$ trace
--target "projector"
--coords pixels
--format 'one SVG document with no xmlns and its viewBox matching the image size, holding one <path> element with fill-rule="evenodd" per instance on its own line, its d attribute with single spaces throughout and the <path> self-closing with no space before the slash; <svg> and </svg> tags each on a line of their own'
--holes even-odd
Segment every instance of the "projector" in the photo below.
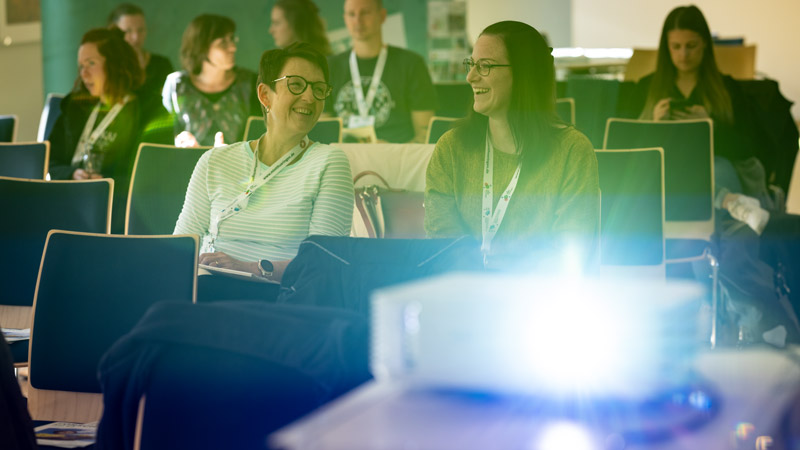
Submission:
<svg viewBox="0 0 800 450">
<path fill-rule="evenodd" d="M 698 283 L 606 278 L 600 279 L 573 277 L 462 273 L 447 275 L 379 290 L 372 295 L 371 369 L 377 381 L 403 383 L 424 388 L 452 388 L 501 393 L 555 396 L 586 396 L 636 400 L 690 382 L 692 359 L 707 337 L 701 335 L 708 326 L 702 320 L 705 291 Z"/>
</svg>

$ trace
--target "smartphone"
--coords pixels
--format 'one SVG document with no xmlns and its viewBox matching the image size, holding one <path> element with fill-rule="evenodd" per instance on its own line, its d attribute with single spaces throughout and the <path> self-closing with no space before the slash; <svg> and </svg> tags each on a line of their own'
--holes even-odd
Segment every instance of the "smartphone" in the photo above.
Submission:
<svg viewBox="0 0 800 450">
<path fill-rule="evenodd" d="M 685 111 L 694 104 L 690 101 L 685 99 L 683 100 L 670 100 L 670 111 Z"/>
</svg>

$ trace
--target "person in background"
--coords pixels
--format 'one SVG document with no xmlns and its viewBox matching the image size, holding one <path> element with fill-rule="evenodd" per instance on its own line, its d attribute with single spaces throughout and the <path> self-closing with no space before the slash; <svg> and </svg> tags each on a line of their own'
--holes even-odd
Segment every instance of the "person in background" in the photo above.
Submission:
<svg viewBox="0 0 800 450">
<path fill-rule="evenodd" d="M 311 0 L 278 0 L 273 7 L 271 13 L 271 22 L 269 31 L 277 47 L 284 48 L 295 42 L 305 42 L 315 47 L 321 54 L 328 56 L 332 53 L 330 45 L 326 35 L 324 22 L 320 16 L 318 7 Z"/>
<path fill-rule="evenodd" d="M 174 71 L 172 64 L 166 57 L 146 51 L 144 47 L 148 32 L 143 10 L 138 6 L 128 3 L 121 3 L 110 14 L 107 21 L 108 27 L 117 27 L 125 34 L 125 40 L 135 49 L 140 66 L 144 72 L 144 81 L 138 91 L 144 96 L 157 98 L 160 94 L 167 76 Z"/>
<path fill-rule="evenodd" d="M 164 107 L 174 116 L 175 130 L 175 145 L 181 147 L 223 145 L 225 141 L 235 142 L 243 138 L 248 116 L 261 114 L 256 93 L 256 75 L 248 70 L 237 67 L 235 57 L 238 39 L 235 24 L 230 18 L 206 13 L 193 19 L 183 34 L 180 52 L 183 70 L 169 75 L 163 87 L 162 100 Z"/>
<path fill-rule="evenodd" d="M 140 141 L 164 142 L 158 138 L 158 127 L 161 123 L 151 122 L 149 118 L 159 116 L 158 111 L 151 111 L 135 92 L 142 80 L 142 71 L 135 51 L 124 39 L 123 33 L 118 29 L 99 28 L 88 31 L 82 38 L 78 53 L 78 74 L 73 91 L 63 99 L 60 114 L 51 133 L 50 172 L 51 179 L 70 179 L 79 180 L 103 178 L 111 178 L 115 180 L 112 219 L 112 232 L 119 233 L 123 231 L 127 196 L 133 161 Z M 151 107 L 162 109 L 159 103 L 150 103 Z"/>
<path fill-rule="evenodd" d="M 427 235 L 435 238 L 471 236 L 481 242 L 486 266 L 496 268 L 537 266 L 546 260 L 561 259 L 564 251 L 577 251 L 587 263 L 594 254 L 594 241 L 599 229 L 600 196 L 597 161 L 590 141 L 572 126 L 565 125 L 555 114 L 555 77 L 553 57 L 541 34 L 529 25 L 514 21 L 504 21 L 488 26 L 477 39 L 471 57 L 464 61 L 468 81 L 474 93 L 474 112 L 439 139 L 427 168 L 424 224 Z"/>
<path fill-rule="evenodd" d="M 764 317 L 761 327 L 782 323 L 777 318 L 794 317 L 794 312 L 786 312 L 791 308 L 779 307 L 774 297 L 776 291 L 785 290 L 796 312 L 800 304 L 796 291 L 800 288 L 800 217 L 783 213 L 768 192 L 766 176 L 759 152 L 763 147 L 759 145 L 760 130 L 753 114 L 755 107 L 735 79 L 720 73 L 715 60 L 713 41 L 708 24 L 702 12 L 694 5 L 676 7 L 669 13 L 662 28 L 655 72 L 641 79 L 637 84 L 634 111 L 640 112 L 639 118 L 658 121 L 709 118 L 713 121 L 714 179 L 718 247 L 717 254 L 722 280 L 737 280 L 726 286 L 734 295 L 729 307 L 738 314 L 740 323 L 755 329 L 755 324 Z M 784 322 L 790 333 L 797 340 L 798 323 L 795 316 L 792 323 Z"/>
<path fill-rule="evenodd" d="M 353 185 L 349 162 L 343 151 L 334 147 L 310 141 L 307 136 L 323 111 L 325 99 L 330 95 L 329 74 L 326 59 L 311 44 L 295 43 L 286 48 L 267 51 L 261 56 L 257 96 L 262 106 L 268 131 L 258 139 L 215 148 L 205 153 L 198 162 L 189 184 L 184 205 L 175 227 L 174 234 L 198 234 L 203 240 L 199 262 L 209 266 L 246 272 L 277 282 L 289 261 L 296 255 L 301 241 L 311 235 L 349 236 L 353 207 Z M 270 294 L 258 295 L 259 282 L 213 289 L 220 294 L 211 294 L 201 285 L 200 293 L 203 298 L 276 296 L 277 288 Z M 237 288 L 251 293 L 233 294 Z"/>
<path fill-rule="evenodd" d="M 412 142 L 424 142 L 428 125 L 436 107 L 435 91 L 424 60 L 418 55 L 410 51 L 384 44 L 381 29 L 387 13 L 380 0 L 344 0 L 344 21 L 353 40 L 353 49 L 328 58 L 331 69 L 331 83 L 334 88 L 333 99 L 328 106 L 328 113 L 341 117 L 346 128 L 357 128 L 373 126 L 378 140 L 397 143 Z"/>
</svg>

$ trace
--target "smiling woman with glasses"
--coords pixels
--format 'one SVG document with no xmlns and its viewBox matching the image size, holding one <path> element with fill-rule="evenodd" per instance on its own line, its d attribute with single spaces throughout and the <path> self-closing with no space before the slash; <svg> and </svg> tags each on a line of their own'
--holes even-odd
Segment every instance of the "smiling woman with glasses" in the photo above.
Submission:
<svg viewBox="0 0 800 450">
<path fill-rule="evenodd" d="M 232 20 L 223 16 L 207 14 L 194 18 L 184 32 L 180 52 L 183 71 L 173 73 L 168 76 L 162 91 L 162 101 L 167 110 L 173 114 L 175 127 L 175 145 L 183 147 L 222 145 L 225 141 L 235 142 L 242 138 L 247 119 L 250 115 L 257 115 L 260 109 L 256 95 L 256 74 L 236 66 L 236 54 L 239 38 L 235 35 L 236 27 Z"/>
<path fill-rule="evenodd" d="M 482 243 L 485 266 L 495 268 L 519 268 L 521 263 L 544 267 L 554 260 L 563 260 L 562 251 L 577 248 L 588 261 L 599 225 L 599 191 L 597 163 L 592 146 L 586 137 L 560 120 L 555 113 L 555 74 L 551 50 L 539 32 L 529 25 L 508 20 L 487 27 L 476 41 L 472 55 L 463 61 L 474 96 L 473 111 L 468 118 L 443 135 L 437 143 L 427 170 L 425 200 L 425 229 L 429 237 L 446 237 L 471 236 Z"/>
<path fill-rule="evenodd" d="M 197 234 L 204 238 L 199 263 L 215 267 L 237 270 L 278 282 L 287 264 L 296 255 L 300 242 L 311 235 L 349 236 L 353 207 L 353 187 L 349 162 L 343 151 L 331 146 L 310 141 L 307 135 L 316 123 L 331 92 L 327 60 L 309 44 L 295 43 L 286 48 L 266 51 L 261 57 L 257 92 L 268 131 L 258 139 L 212 149 L 201 157 L 191 179 L 183 208 L 175 229 L 176 234 Z M 209 299 L 209 294 L 202 292 L 212 279 L 201 278 L 199 297 Z M 222 295 L 210 296 L 216 299 L 237 294 L 226 284 Z M 276 287 L 271 292 L 253 295 L 270 297 L 278 294 Z M 250 283 L 258 288 L 261 283 Z"/>
</svg>

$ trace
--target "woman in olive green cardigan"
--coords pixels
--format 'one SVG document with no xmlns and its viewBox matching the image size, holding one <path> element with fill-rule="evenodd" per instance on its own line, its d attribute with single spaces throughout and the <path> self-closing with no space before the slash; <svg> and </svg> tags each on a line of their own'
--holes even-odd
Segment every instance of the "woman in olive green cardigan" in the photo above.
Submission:
<svg viewBox="0 0 800 450">
<path fill-rule="evenodd" d="M 425 228 L 429 237 L 472 236 L 481 241 L 487 265 L 493 267 L 518 266 L 528 260 L 538 264 L 562 259 L 565 251 L 579 252 L 584 263 L 592 256 L 599 227 L 600 201 L 597 162 L 591 143 L 584 135 L 559 120 L 555 113 L 555 89 L 553 59 L 543 38 L 534 28 L 519 22 L 507 21 L 494 24 L 485 29 L 477 40 L 471 57 L 464 61 L 474 94 L 474 113 L 438 141 L 427 170 L 425 200 Z"/>
</svg>

